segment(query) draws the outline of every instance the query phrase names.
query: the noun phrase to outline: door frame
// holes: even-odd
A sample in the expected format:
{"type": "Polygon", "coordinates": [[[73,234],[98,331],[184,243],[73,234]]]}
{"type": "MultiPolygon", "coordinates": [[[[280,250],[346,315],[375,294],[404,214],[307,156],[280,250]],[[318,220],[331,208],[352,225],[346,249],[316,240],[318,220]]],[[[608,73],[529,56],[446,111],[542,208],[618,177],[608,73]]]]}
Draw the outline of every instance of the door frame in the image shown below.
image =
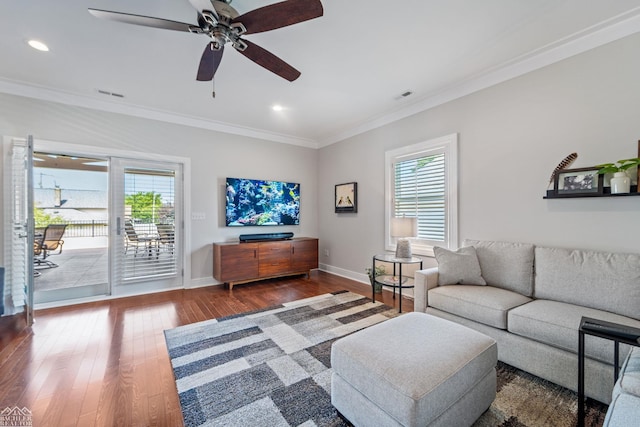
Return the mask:
{"type": "MultiPolygon", "coordinates": [[[[144,161],[152,161],[182,164],[183,202],[183,236],[182,265],[183,269],[182,288],[188,288],[191,284],[191,224],[187,219],[191,218],[191,163],[189,158],[128,150],[99,147],[89,145],[65,143],[40,139],[34,139],[34,151],[43,152],[50,152],[74,156],[109,158],[113,157],[126,158],[144,161]]],[[[110,296],[105,296],[88,299],[90,300],[114,298],[128,296],[129,294],[120,291],[114,293],[113,286],[110,282],[110,296]]],[[[115,230],[115,224],[109,223],[109,230],[115,230]]],[[[73,300],[73,303],[83,302],[83,299],[73,300]]],[[[140,294],[134,290],[130,295],[140,294]]],[[[169,289],[162,289],[163,292],[169,289]]]]}

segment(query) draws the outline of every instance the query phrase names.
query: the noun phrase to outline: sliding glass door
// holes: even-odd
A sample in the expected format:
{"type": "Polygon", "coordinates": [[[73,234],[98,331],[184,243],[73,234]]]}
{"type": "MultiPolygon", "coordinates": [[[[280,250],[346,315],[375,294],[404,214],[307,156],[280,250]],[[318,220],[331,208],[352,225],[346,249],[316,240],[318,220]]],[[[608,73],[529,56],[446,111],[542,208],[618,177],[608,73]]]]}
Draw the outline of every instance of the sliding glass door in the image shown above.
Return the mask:
{"type": "Polygon", "coordinates": [[[183,239],[182,188],[182,168],[180,164],[165,162],[141,161],[118,158],[111,158],[111,198],[112,214],[111,253],[112,291],[114,295],[164,290],[183,286],[182,243],[183,239]]]}
{"type": "Polygon", "coordinates": [[[78,153],[62,153],[56,150],[37,150],[34,154],[33,185],[34,199],[33,216],[35,223],[35,240],[33,260],[36,275],[34,281],[34,297],[37,304],[96,297],[110,294],[109,278],[108,245],[109,203],[108,190],[109,175],[108,158],[82,155],[78,153]]]}
{"type": "Polygon", "coordinates": [[[123,296],[184,287],[184,164],[171,160],[135,160],[105,150],[60,143],[36,141],[33,155],[34,144],[29,141],[4,138],[3,150],[8,172],[5,176],[5,290],[6,314],[26,312],[30,322],[33,305],[57,305],[61,302],[83,299],[97,300],[102,296],[123,296]]]}

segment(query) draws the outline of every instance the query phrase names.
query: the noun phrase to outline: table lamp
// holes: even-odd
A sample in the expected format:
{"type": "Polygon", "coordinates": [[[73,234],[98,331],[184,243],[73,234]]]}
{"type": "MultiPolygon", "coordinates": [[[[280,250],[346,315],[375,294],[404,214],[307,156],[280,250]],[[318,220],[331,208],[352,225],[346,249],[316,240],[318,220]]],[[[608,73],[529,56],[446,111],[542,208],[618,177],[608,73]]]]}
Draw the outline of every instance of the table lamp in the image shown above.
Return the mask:
{"type": "Polygon", "coordinates": [[[395,254],[396,258],[412,258],[411,245],[407,237],[417,237],[417,218],[413,217],[395,217],[391,218],[390,227],[390,233],[392,237],[398,238],[396,245],[396,252],[395,254]]]}

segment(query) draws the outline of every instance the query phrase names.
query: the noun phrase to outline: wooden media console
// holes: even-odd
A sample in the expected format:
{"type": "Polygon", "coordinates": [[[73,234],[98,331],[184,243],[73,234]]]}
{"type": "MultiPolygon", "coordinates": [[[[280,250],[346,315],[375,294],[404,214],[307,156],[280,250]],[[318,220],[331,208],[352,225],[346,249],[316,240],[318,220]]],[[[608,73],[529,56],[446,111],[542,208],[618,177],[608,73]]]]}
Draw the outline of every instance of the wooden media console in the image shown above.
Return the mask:
{"type": "Polygon", "coordinates": [[[288,240],[249,242],[213,243],[213,278],[228,285],[230,290],[236,284],[271,278],[301,274],[306,274],[309,278],[310,270],[318,268],[318,239],[301,237],[288,240]]]}

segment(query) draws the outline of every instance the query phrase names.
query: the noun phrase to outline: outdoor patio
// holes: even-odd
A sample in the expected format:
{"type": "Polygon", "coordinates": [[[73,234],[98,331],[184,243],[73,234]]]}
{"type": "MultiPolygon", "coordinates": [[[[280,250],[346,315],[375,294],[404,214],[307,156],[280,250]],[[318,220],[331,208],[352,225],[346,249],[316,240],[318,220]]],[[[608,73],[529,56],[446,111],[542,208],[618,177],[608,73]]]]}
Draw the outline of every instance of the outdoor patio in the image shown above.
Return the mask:
{"type": "Polygon", "coordinates": [[[62,252],[58,255],[54,254],[47,257],[48,261],[55,263],[58,267],[50,268],[35,266],[35,271],[41,274],[34,277],[34,288],[35,292],[107,283],[108,279],[108,256],[107,237],[101,236],[99,237],[65,237],[62,252]]]}
{"type": "MultiPolygon", "coordinates": [[[[109,282],[108,269],[108,250],[106,237],[85,238],[77,237],[64,238],[65,242],[61,254],[48,256],[46,260],[55,263],[58,267],[51,268],[35,265],[34,289],[36,292],[47,291],[93,285],[105,284],[109,282]]],[[[130,248],[125,255],[126,275],[132,277],[149,274],[155,275],[170,274],[175,272],[175,266],[171,261],[175,255],[165,247],[152,245],[149,250],[130,248]]]]}

